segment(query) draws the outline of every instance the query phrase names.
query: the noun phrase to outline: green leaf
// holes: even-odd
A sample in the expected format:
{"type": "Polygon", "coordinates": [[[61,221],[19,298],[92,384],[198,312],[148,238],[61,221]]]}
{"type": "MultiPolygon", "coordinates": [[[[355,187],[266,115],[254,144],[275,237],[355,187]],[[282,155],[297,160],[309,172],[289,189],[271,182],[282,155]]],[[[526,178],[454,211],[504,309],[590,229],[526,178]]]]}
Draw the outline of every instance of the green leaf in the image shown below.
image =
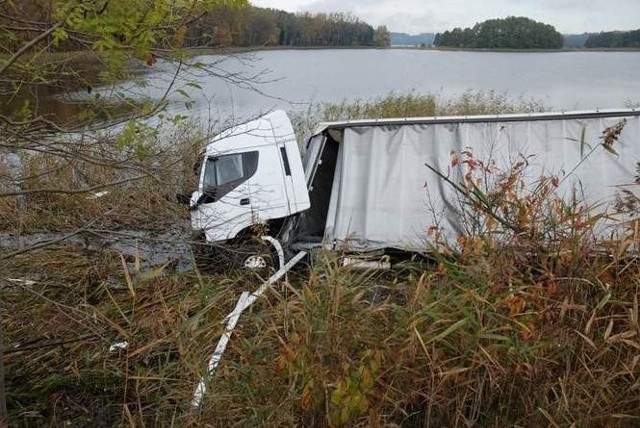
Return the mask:
{"type": "Polygon", "coordinates": [[[57,46],[61,42],[66,41],[69,37],[67,32],[64,28],[58,27],[53,31],[52,38],[53,44],[57,46]]]}

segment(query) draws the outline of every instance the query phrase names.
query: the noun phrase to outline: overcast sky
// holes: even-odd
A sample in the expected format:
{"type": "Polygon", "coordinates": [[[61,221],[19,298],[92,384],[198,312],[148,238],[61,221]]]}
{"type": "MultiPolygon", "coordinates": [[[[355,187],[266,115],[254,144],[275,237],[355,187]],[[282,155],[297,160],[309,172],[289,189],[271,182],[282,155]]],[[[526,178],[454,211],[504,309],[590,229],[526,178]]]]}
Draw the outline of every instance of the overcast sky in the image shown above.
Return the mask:
{"type": "Polygon", "coordinates": [[[562,33],[574,33],[640,29],[640,0],[250,0],[255,6],[281,9],[293,12],[349,12],[374,26],[384,24],[392,31],[416,34],[423,32],[438,32],[457,27],[468,27],[490,18],[503,18],[509,16],[523,16],[555,26],[562,33]]]}

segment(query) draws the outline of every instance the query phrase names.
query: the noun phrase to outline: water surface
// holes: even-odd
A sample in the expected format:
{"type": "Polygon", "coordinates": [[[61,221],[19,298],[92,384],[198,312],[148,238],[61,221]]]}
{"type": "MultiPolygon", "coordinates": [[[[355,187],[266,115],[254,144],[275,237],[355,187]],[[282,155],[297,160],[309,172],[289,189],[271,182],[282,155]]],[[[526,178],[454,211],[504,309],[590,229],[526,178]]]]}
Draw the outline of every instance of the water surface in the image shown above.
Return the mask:
{"type": "MultiPolygon", "coordinates": [[[[194,104],[189,114],[201,116],[251,116],[270,109],[304,110],[311,102],[340,102],[344,100],[370,99],[391,93],[433,93],[444,99],[458,96],[467,91],[494,91],[511,97],[537,100],[556,110],[575,110],[617,108],[640,102],[640,52],[482,52],[399,49],[369,50],[347,49],[299,50],[264,51],[227,58],[214,55],[201,56],[196,59],[211,66],[212,72],[197,71],[188,74],[202,89],[181,87],[188,91],[194,104]],[[233,80],[248,77],[251,88],[226,81],[215,74],[231,73],[233,80]]],[[[151,76],[151,84],[143,91],[155,98],[163,96],[166,85],[173,78],[171,65],[164,63],[151,76]]],[[[173,91],[168,97],[174,102],[173,111],[186,111],[183,96],[173,91]]],[[[185,84],[185,79],[176,86],[185,84]]]]}

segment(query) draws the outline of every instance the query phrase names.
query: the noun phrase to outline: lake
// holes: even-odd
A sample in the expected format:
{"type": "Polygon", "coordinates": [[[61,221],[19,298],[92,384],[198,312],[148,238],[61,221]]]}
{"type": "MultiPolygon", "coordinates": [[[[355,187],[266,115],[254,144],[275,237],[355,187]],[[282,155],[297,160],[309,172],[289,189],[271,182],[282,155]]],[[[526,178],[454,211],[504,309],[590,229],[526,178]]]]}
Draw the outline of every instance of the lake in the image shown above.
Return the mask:
{"type": "MultiPolygon", "coordinates": [[[[482,52],[405,49],[320,49],[316,50],[271,50],[225,57],[214,55],[201,56],[194,59],[211,67],[207,72],[201,70],[189,72],[188,79],[197,81],[201,89],[185,86],[186,80],[179,81],[175,87],[187,91],[193,104],[188,114],[202,117],[245,118],[270,109],[303,110],[312,102],[340,102],[344,100],[370,99],[391,93],[432,93],[444,99],[457,96],[467,91],[495,91],[510,97],[539,100],[554,110],[574,110],[616,108],[640,103],[640,51],[618,52],[482,52]],[[245,78],[252,82],[251,87],[232,83],[245,78]],[[228,72],[227,80],[218,76],[228,72]]],[[[159,98],[172,78],[174,66],[160,62],[149,75],[150,83],[144,90],[127,85],[122,87],[137,93],[141,91],[153,98],[159,98]]],[[[185,112],[184,96],[175,91],[167,96],[172,101],[171,112],[185,112]]]]}

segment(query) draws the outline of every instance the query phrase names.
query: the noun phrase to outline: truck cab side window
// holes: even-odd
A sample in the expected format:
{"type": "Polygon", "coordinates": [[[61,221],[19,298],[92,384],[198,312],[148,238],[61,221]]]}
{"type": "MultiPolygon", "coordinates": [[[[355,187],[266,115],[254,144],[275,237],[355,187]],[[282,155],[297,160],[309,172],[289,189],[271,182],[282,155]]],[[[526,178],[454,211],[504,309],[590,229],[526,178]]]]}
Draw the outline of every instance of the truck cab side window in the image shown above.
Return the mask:
{"type": "Polygon", "coordinates": [[[204,167],[203,189],[208,195],[202,203],[208,203],[213,202],[228,193],[247,180],[256,173],[258,164],[258,151],[249,152],[208,157],[205,162],[204,167]]]}
{"type": "Polygon", "coordinates": [[[204,188],[213,187],[217,187],[244,177],[244,171],[242,159],[242,154],[234,154],[232,155],[228,155],[210,158],[207,159],[207,165],[205,170],[204,183],[204,188]]]}

